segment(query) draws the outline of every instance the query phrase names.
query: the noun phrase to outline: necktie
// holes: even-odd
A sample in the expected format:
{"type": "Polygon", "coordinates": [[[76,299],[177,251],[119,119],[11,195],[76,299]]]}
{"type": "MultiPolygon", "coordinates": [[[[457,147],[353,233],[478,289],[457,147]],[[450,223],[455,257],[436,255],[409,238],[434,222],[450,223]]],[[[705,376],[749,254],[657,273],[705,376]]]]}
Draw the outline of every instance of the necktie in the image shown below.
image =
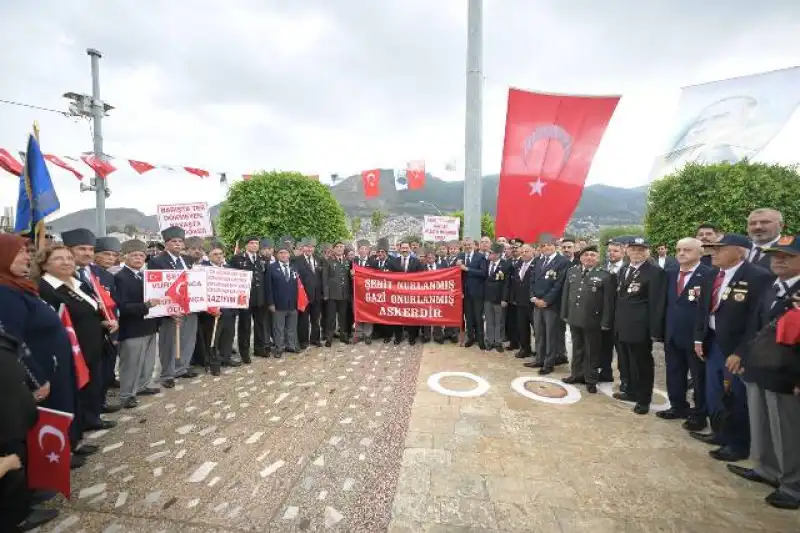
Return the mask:
{"type": "Polygon", "coordinates": [[[471,262],[472,258],[472,254],[468,254],[467,256],[467,260],[466,261],[468,266],[471,262]]]}
{"type": "Polygon", "coordinates": [[[583,269],[583,272],[582,277],[585,278],[588,274],[588,269],[583,269]]]}
{"type": "Polygon", "coordinates": [[[722,271],[720,271],[714,281],[712,293],[712,303],[711,301],[712,308],[712,312],[714,312],[718,309],[719,305],[719,293],[725,277],[725,273],[722,271]]]}
{"type": "Polygon", "coordinates": [[[181,257],[178,257],[175,262],[176,266],[177,269],[181,270],[185,270],[185,265],[181,257]]]}
{"type": "Polygon", "coordinates": [[[691,273],[688,271],[680,271],[676,289],[677,289],[677,295],[680,296],[682,292],[685,285],[686,279],[686,277],[691,273]]]}
{"type": "Polygon", "coordinates": [[[95,292],[91,283],[89,277],[86,272],[85,268],[78,268],[77,270],[78,278],[80,282],[80,286],[81,290],[91,296],[95,296],[95,292]]]}
{"type": "Polygon", "coordinates": [[[287,282],[289,279],[289,272],[288,267],[284,264],[282,265],[284,277],[287,282]]]}
{"type": "Polygon", "coordinates": [[[138,271],[134,271],[134,275],[138,282],[139,281],[143,281],[142,274],[142,273],[138,271]]]}
{"type": "Polygon", "coordinates": [[[407,272],[407,261],[408,261],[406,257],[404,257],[403,260],[403,271],[406,272],[407,272]]]}
{"type": "Polygon", "coordinates": [[[637,269],[636,267],[630,266],[627,273],[626,280],[628,280],[632,279],[633,276],[637,269]]]}
{"type": "Polygon", "coordinates": [[[384,264],[382,260],[380,263],[379,261],[379,268],[382,270],[384,268],[384,264]]]}
{"type": "Polygon", "coordinates": [[[434,264],[429,264],[429,270],[433,270],[434,268],[434,264]]]}
{"type": "Polygon", "coordinates": [[[492,263],[489,275],[491,278],[494,274],[496,269],[496,263],[492,263]]]}
{"type": "Polygon", "coordinates": [[[754,252],[752,256],[751,262],[756,263],[754,262],[758,262],[761,259],[762,255],[762,248],[757,246],[754,248],[754,252]]]}

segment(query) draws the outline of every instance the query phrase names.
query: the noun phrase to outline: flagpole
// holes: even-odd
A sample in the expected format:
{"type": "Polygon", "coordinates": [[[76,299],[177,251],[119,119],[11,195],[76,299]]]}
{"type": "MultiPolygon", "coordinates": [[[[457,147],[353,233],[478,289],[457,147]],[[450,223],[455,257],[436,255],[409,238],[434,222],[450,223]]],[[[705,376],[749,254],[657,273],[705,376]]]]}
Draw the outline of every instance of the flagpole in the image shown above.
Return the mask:
{"type": "Polygon", "coordinates": [[[468,26],[466,78],[465,154],[464,210],[463,236],[477,239],[481,237],[482,167],[482,98],[483,80],[482,67],[483,61],[482,44],[483,36],[482,17],[483,0],[468,0],[468,26]]]}
{"type": "MultiPolygon", "coordinates": [[[[44,218],[37,222],[35,229],[32,228],[33,231],[34,243],[38,251],[44,248],[46,243],[46,233],[44,218]]],[[[26,184],[32,216],[35,213],[33,200],[32,187],[29,179],[26,175],[26,184]]],[[[40,144],[40,130],[38,121],[33,121],[33,133],[37,144],[40,144]]],[[[27,158],[26,156],[25,171],[27,175],[27,158]]]]}

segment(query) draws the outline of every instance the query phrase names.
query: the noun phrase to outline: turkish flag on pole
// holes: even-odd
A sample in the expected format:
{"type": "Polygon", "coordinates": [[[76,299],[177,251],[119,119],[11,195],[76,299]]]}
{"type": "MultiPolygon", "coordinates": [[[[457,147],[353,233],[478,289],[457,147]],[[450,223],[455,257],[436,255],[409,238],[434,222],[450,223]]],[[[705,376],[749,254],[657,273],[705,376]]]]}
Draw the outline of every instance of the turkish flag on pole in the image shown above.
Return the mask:
{"type": "Polygon", "coordinates": [[[98,297],[100,306],[105,319],[110,322],[117,320],[115,312],[116,304],[108,291],[98,280],[95,275],[91,275],[90,280],[93,290],[98,297]]]}
{"type": "Polygon", "coordinates": [[[84,175],[67,163],[62,159],[55,155],[51,154],[46,154],[42,157],[47,161],[63,169],[68,171],[74,175],[77,179],[82,180],[84,175]]]}
{"type": "Polygon", "coordinates": [[[379,169],[362,171],[361,175],[365,196],[367,198],[380,196],[380,177],[381,173],[379,169]]]}
{"type": "Polygon", "coordinates": [[[165,295],[169,298],[176,304],[181,306],[183,312],[187,314],[190,312],[190,300],[188,292],[188,276],[186,270],[179,275],[168,289],[165,295]]]}
{"type": "Polygon", "coordinates": [[[416,161],[411,161],[407,163],[406,177],[409,190],[415,190],[424,188],[425,180],[425,162],[420,160],[416,161]]]}
{"type": "Polygon", "coordinates": [[[297,278],[297,292],[298,290],[297,299],[298,303],[297,305],[299,312],[304,312],[309,304],[307,293],[301,280],[299,276],[297,278]]]}
{"type": "Polygon", "coordinates": [[[540,94],[510,88],[497,204],[496,235],[520,237],[527,242],[533,242],[542,234],[562,235],[579,202],[592,160],[620,97],[594,97],[540,94]]]}
{"type": "Polygon", "coordinates": [[[155,169],[155,166],[149,163],[141,161],[132,160],[128,160],[130,165],[137,173],[141,175],[151,170],[155,169]]]}
{"type": "Polygon", "coordinates": [[[84,357],[68,310],[65,304],[61,304],[58,313],[71,345],[73,356],[73,362],[76,375],[76,382],[79,389],[83,389],[89,381],[90,377],[90,373],[84,357]]]}
{"type": "Polygon", "coordinates": [[[23,168],[20,162],[15,159],[7,150],[0,148],[0,168],[16,176],[20,176],[22,174],[23,168]]]}
{"type": "Polygon", "coordinates": [[[28,432],[27,439],[28,462],[27,467],[27,480],[29,489],[50,490],[61,492],[65,497],[70,498],[70,473],[71,451],[69,436],[69,429],[74,416],[69,413],[38,407],[38,420],[35,426],[28,432]]]}
{"type": "Polygon", "coordinates": [[[96,173],[101,179],[105,179],[117,169],[108,162],[91,154],[81,156],[81,160],[96,172],[96,173]]]}

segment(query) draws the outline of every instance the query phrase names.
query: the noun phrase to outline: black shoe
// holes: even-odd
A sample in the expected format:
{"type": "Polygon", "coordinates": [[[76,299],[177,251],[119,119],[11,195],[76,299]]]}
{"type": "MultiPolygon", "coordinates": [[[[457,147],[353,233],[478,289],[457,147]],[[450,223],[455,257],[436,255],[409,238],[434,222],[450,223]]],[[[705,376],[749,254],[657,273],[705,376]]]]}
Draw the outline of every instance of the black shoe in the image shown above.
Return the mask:
{"type": "Polygon", "coordinates": [[[566,384],[584,383],[586,381],[582,378],[574,377],[570,375],[562,379],[561,381],[566,384]]]}
{"type": "Polygon", "coordinates": [[[121,400],[121,404],[123,408],[128,409],[132,409],[138,407],[139,404],[137,399],[135,397],[132,397],[121,400]]]}
{"type": "Polygon", "coordinates": [[[706,417],[690,416],[687,420],[683,422],[682,426],[685,430],[690,431],[699,432],[705,430],[707,426],[706,417]]]}
{"type": "Polygon", "coordinates": [[[160,388],[151,387],[147,387],[141,391],[137,392],[137,396],[148,396],[155,395],[161,392],[160,388]]]}
{"type": "Polygon", "coordinates": [[[662,419],[667,420],[685,419],[689,416],[685,409],[680,409],[672,407],[664,411],[657,412],[656,416],[662,419]]]}
{"type": "Polygon", "coordinates": [[[717,449],[709,451],[709,455],[713,458],[717,460],[731,463],[740,461],[748,458],[747,455],[737,452],[727,446],[723,446],[717,449]]]}
{"type": "Polygon", "coordinates": [[[26,519],[20,524],[17,527],[19,531],[30,531],[50,522],[56,518],[59,514],[59,511],[54,509],[33,509],[26,519]]]}
{"type": "Polygon", "coordinates": [[[752,482],[760,483],[771,486],[774,488],[779,488],[779,483],[765,478],[752,469],[733,464],[728,464],[727,469],[732,473],[740,477],[752,482]]]}
{"type": "Polygon", "coordinates": [[[94,431],[111,429],[117,426],[117,423],[114,421],[106,420],[102,420],[97,424],[95,424],[84,427],[84,431],[94,431]]]}
{"type": "Polygon", "coordinates": [[[324,344],[325,347],[331,347],[332,345],[332,341],[330,340],[326,340],[324,344]]]}
{"type": "Polygon", "coordinates": [[[106,414],[114,413],[120,411],[121,407],[120,405],[108,404],[104,404],[102,407],[102,412],[106,414]]]}
{"type": "Polygon", "coordinates": [[[459,340],[458,337],[451,337],[450,340],[451,343],[456,344],[460,341],[459,340]]]}
{"type": "Polygon", "coordinates": [[[186,373],[179,376],[178,377],[178,378],[183,379],[189,379],[196,378],[199,374],[189,368],[186,373]]]}
{"type": "Polygon", "coordinates": [[[650,407],[648,404],[643,404],[637,403],[633,408],[633,413],[641,415],[645,415],[649,413],[650,407]]]}
{"type": "Polygon", "coordinates": [[[175,382],[174,378],[168,378],[163,381],[162,384],[164,387],[170,389],[175,387],[175,382]]]}
{"type": "Polygon", "coordinates": [[[765,501],[770,505],[779,509],[796,510],[800,507],[800,501],[785,493],[779,490],[777,490],[765,497],[765,501]]]}
{"type": "Polygon", "coordinates": [[[524,366],[528,368],[542,368],[543,364],[539,362],[534,361],[530,361],[530,362],[523,363],[523,367],[524,366]]]}
{"type": "Polygon", "coordinates": [[[409,339],[409,345],[414,346],[416,344],[417,340],[415,339],[409,339]]]}
{"type": "Polygon", "coordinates": [[[714,433],[706,434],[694,431],[690,431],[690,436],[695,439],[706,444],[711,445],[718,446],[722,446],[722,444],[714,433]]]}
{"type": "Polygon", "coordinates": [[[551,374],[553,371],[553,369],[551,368],[542,367],[538,372],[538,374],[543,376],[546,375],[551,374]]]}
{"type": "Polygon", "coordinates": [[[438,344],[443,345],[445,341],[445,339],[443,338],[437,338],[433,340],[438,344]]]}
{"type": "Polygon", "coordinates": [[[485,342],[481,341],[478,343],[479,345],[480,350],[485,351],[487,348],[485,342]]]}
{"type": "Polygon", "coordinates": [[[505,350],[503,346],[501,345],[499,345],[495,347],[495,348],[498,353],[503,353],[505,350]]]}
{"type": "Polygon", "coordinates": [[[474,339],[469,339],[471,340],[467,340],[464,345],[465,348],[470,348],[476,344],[476,343],[474,339]]]}
{"type": "Polygon", "coordinates": [[[283,354],[283,352],[281,351],[277,351],[273,354],[274,358],[278,359],[282,358],[283,354]]]}
{"type": "Polygon", "coordinates": [[[372,338],[370,337],[366,337],[364,340],[365,345],[371,345],[372,343],[372,338]]]}
{"type": "Polygon", "coordinates": [[[79,456],[73,455],[71,456],[70,465],[70,469],[75,469],[80,468],[85,465],[86,459],[87,458],[79,456]]]}
{"type": "Polygon", "coordinates": [[[117,379],[115,379],[112,383],[109,388],[114,389],[119,389],[120,387],[120,381],[117,379]]]}
{"type": "Polygon", "coordinates": [[[72,453],[77,456],[86,457],[92,455],[99,452],[99,446],[95,445],[88,444],[84,444],[76,448],[72,453]]]}
{"type": "Polygon", "coordinates": [[[211,367],[210,370],[211,375],[216,377],[221,375],[221,368],[217,367],[211,367]]]}
{"type": "Polygon", "coordinates": [[[620,392],[623,393],[627,393],[628,391],[628,384],[625,382],[621,382],[619,389],[620,392]]]}
{"type": "Polygon", "coordinates": [[[555,365],[557,366],[559,365],[568,364],[569,362],[568,358],[565,356],[560,356],[556,358],[555,365]]]}
{"type": "Polygon", "coordinates": [[[617,392],[612,395],[613,398],[621,401],[630,402],[636,402],[636,396],[632,394],[630,394],[626,392],[617,392]]]}
{"type": "Polygon", "coordinates": [[[596,384],[587,384],[586,387],[587,392],[591,394],[596,394],[598,391],[596,384]]]}
{"type": "Polygon", "coordinates": [[[515,358],[522,359],[524,359],[530,356],[530,355],[528,352],[521,350],[515,354],[515,358]]]}

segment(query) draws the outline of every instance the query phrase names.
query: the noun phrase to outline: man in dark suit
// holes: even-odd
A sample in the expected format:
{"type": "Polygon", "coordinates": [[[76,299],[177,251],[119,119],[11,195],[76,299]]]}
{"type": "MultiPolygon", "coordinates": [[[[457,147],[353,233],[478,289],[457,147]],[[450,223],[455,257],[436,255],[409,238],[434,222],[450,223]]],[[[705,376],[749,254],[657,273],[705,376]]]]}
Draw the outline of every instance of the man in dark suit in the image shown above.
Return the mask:
{"type": "Polygon", "coordinates": [[[130,409],[138,406],[137,395],[152,395],[161,392],[159,388],[150,386],[155,364],[159,319],[145,319],[151,308],[159,304],[158,300],[144,301],[144,273],[143,269],[146,259],[146,242],[134,239],[125,242],[120,248],[125,257],[125,265],[115,276],[120,318],[118,334],[120,357],[119,369],[120,377],[120,401],[123,408],[130,409]]]}
{"type": "Polygon", "coordinates": [[[700,305],[702,288],[712,275],[712,269],[700,262],[703,243],[697,239],[692,237],[681,239],[676,246],[678,269],[667,269],[666,318],[664,346],[666,361],[666,377],[667,389],[671,407],[664,411],[658,412],[657,416],[666,420],[685,419],[684,428],[691,431],[700,431],[706,427],[705,387],[705,363],[698,358],[694,349],[694,329],[700,312],[707,313],[707,309],[700,305]],[[688,385],[687,375],[691,375],[693,386],[693,410],[686,401],[688,385]]]}
{"type": "MultiPolygon", "coordinates": [[[[161,319],[159,329],[159,356],[161,364],[161,379],[163,387],[170,388],[175,387],[175,378],[194,378],[198,374],[191,369],[190,364],[196,341],[197,323],[197,315],[192,313],[182,316],[177,316],[172,319],[161,319]],[[180,337],[181,358],[177,358],[175,337],[179,330],[180,337]],[[177,324],[179,320],[181,325],[178,331],[177,324]]],[[[189,270],[192,265],[192,258],[183,254],[184,246],[185,231],[181,228],[173,226],[161,231],[165,246],[165,251],[149,261],[148,270],[189,270]]]]}
{"type": "Polygon", "coordinates": [[[712,423],[712,434],[690,433],[695,439],[720,447],[710,451],[710,455],[717,460],[733,462],[748,458],[750,451],[750,436],[745,387],[740,377],[729,372],[725,365],[728,357],[743,353],[752,336],[748,326],[760,303],[760,299],[774,280],[774,274],[746,261],[750,250],[750,241],[746,236],[735,234],[725,234],[718,242],[704,245],[711,251],[712,261],[717,270],[701,291],[701,305],[710,311],[706,315],[699,314],[694,340],[697,355],[706,360],[706,403],[712,423]],[[728,418],[722,428],[716,422],[726,412],[728,418]]]}
{"type": "MultiPolygon", "coordinates": [[[[250,344],[251,332],[253,339],[253,354],[257,357],[269,357],[270,332],[268,328],[265,304],[265,285],[264,281],[265,261],[259,254],[260,239],[256,236],[245,237],[245,248],[244,252],[231,258],[229,265],[233,268],[252,272],[251,289],[248,309],[240,309],[238,315],[238,344],[240,356],[244,364],[251,364],[250,344]]],[[[272,249],[272,242],[264,242],[265,248],[272,249]]]]}
{"type": "Polygon", "coordinates": [[[457,265],[462,269],[463,273],[462,279],[464,288],[464,311],[466,326],[466,341],[464,345],[467,348],[471,347],[477,342],[482,350],[485,349],[483,304],[484,300],[484,286],[488,270],[488,260],[482,252],[476,249],[471,239],[465,239],[464,251],[457,261],[457,265]]]}
{"type": "Polygon", "coordinates": [[[654,374],[653,341],[663,341],[666,291],[666,279],[664,270],[652,263],[647,261],[649,245],[643,238],[637,237],[628,244],[627,253],[630,262],[620,271],[617,287],[617,299],[614,326],[618,342],[617,347],[619,360],[624,362],[629,371],[627,387],[624,392],[615,393],[613,397],[625,401],[635,402],[634,413],[642,415],[649,412],[654,386],[654,374]]]}
{"type": "Polygon", "coordinates": [[[748,261],[756,264],[767,270],[770,270],[770,258],[764,252],[765,249],[773,246],[781,237],[781,232],[784,226],[782,213],[774,209],[762,208],[753,210],[749,215],[747,221],[748,235],[753,244],[748,257],[748,261]]]}
{"type": "MultiPolygon", "coordinates": [[[[607,382],[611,383],[614,381],[612,365],[616,342],[616,335],[612,324],[611,330],[601,330],[602,348],[599,364],[599,382],[607,382]]],[[[616,276],[618,282],[618,276],[627,260],[624,253],[624,244],[614,239],[607,241],[606,250],[607,261],[604,268],[610,273],[616,276]]],[[[628,370],[624,365],[624,361],[618,357],[618,369],[622,379],[621,380],[626,388],[629,374],[628,370]]],[[[620,391],[624,392],[622,385],[620,391]]]]}
{"type": "MultiPolygon", "coordinates": [[[[447,243],[447,254],[441,261],[445,267],[458,267],[457,263],[459,259],[460,251],[460,245],[458,241],[451,241],[447,243]]],[[[451,343],[455,343],[459,342],[460,327],[445,327],[443,331],[445,340],[450,340],[451,343]]]]}
{"type": "MultiPolygon", "coordinates": [[[[204,365],[208,366],[210,373],[215,376],[221,374],[221,366],[240,367],[240,362],[232,359],[233,346],[238,310],[231,308],[224,308],[219,310],[218,316],[208,314],[208,319],[203,321],[199,317],[198,332],[198,343],[202,340],[204,353],[203,357],[204,365]]],[[[210,245],[208,253],[208,261],[203,261],[202,265],[220,268],[229,268],[225,261],[223,246],[219,242],[215,242],[210,245]]]]}
{"type": "Polygon", "coordinates": [[[530,300],[533,305],[535,338],[536,344],[536,360],[523,364],[530,368],[539,368],[539,375],[545,375],[550,374],[556,365],[561,343],[559,336],[563,338],[565,332],[561,325],[560,310],[562,290],[567,271],[571,264],[569,260],[556,252],[556,246],[557,240],[550,235],[544,234],[542,238],[542,253],[535,265],[530,287],[530,300]]]}
{"type": "Polygon", "coordinates": [[[501,258],[504,251],[504,246],[498,243],[492,245],[488,260],[487,273],[484,290],[485,341],[485,349],[490,350],[494,349],[499,352],[504,352],[503,341],[505,334],[505,310],[508,306],[509,294],[509,275],[511,267],[510,262],[501,258]]]}
{"type": "Polygon", "coordinates": [[[525,244],[520,247],[520,259],[513,265],[509,275],[509,308],[515,308],[516,327],[515,332],[517,336],[516,341],[520,348],[515,357],[523,359],[533,355],[531,344],[531,336],[533,325],[533,308],[530,297],[531,278],[535,270],[534,253],[532,246],[525,244]]]}
{"type": "Polygon", "coordinates": [[[581,252],[580,259],[581,265],[570,268],[567,273],[562,295],[560,312],[563,320],[570,326],[573,345],[570,376],[563,379],[563,383],[585,383],[588,392],[593,394],[597,392],[598,370],[602,345],[601,330],[610,330],[613,322],[616,287],[616,276],[598,266],[600,255],[596,246],[586,246],[581,252]]]}
{"type": "Polygon", "coordinates": [[[351,303],[352,286],[351,267],[344,255],[345,244],[340,241],[335,243],[331,258],[324,263],[322,279],[323,298],[326,303],[327,311],[326,339],[325,346],[330,347],[338,325],[341,343],[349,343],[350,325],[348,321],[348,307],[351,303]]]}
{"type": "Polygon", "coordinates": [[[323,301],[322,294],[322,261],[314,253],[315,241],[309,238],[302,241],[302,254],[294,257],[292,261],[294,268],[297,272],[306,291],[308,299],[308,304],[305,311],[299,312],[298,319],[298,337],[299,349],[304,350],[310,344],[314,346],[321,346],[320,328],[321,310],[323,301]]]}
{"type": "Polygon", "coordinates": [[[298,274],[290,264],[290,251],[293,243],[288,239],[277,246],[277,261],[268,268],[265,283],[269,283],[271,290],[267,291],[267,304],[273,315],[273,335],[275,350],[274,356],[279,359],[285,351],[291,353],[299,353],[297,337],[298,274]]]}
{"type": "MultiPolygon", "coordinates": [[[[117,291],[114,275],[108,270],[115,266],[121,251],[120,241],[114,237],[100,237],[95,240],[94,261],[90,266],[91,273],[110,297],[113,302],[113,313],[118,321],[119,317],[117,291]]],[[[112,343],[107,344],[103,360],[103,396],[104,400],[103,411],[109,413],[118,411],[121,406],[111,405],[107,402],[109,389],[120,386],[115,373],[119,349],[117,336],[116,332],[108,336],[112,343]]]]}
{"type": "MultiPolygon", "coordinates": [[[[380,238],[377,242],[377,254],[369,260],[368,267],[381,271],[390,271],[392,260],[389,256],[390,246],[387,238],[380,238]]],[[[393,331],[391,326],[379,324],[375,324],[373,328],[373,336],[383,337],[385,344],[391,341],[393,331]]]]}
{"type": "MultiPolygon", "coordinates": [[[[448,268],[445,255],[440,259],[436,254],[432,248],[426,248],[422,250],[421,259],[421,271],[433,271],[445,268],[448,268]]],[[[443,344],[445,339],[444,327],[438,326],[420,326],[422,342],[426,343],[433,340],[439,344],[443,344]]]]}
{"type": "MultiPolygon", "coordinates": [[[[417,257],[412,255],[409,241],[402,241],[400,244],[400,254],[390,264],[390,269],[395,272],[404,273],[409,273],[422,271],[422,265],[417,257]]],[[[407,332],[410,345],[415,345],[420,331],[420,326],[402,326],[398,325],[393,327],[394,335],[394,344],[397,345],[402,342],[404,329],[407,332]]]]}
{"type": "MultiPolygon", "coordinates": [[[[367,268],[371,267],[373,259],[369,257],[370,243],[368,240],[359,240],[357,243],[357,254],[353,260],[352,265],[367,268]]],[[[374,324],[359,322],[354,324],[355,328],[355,336],[356,340],[363,340],[367,345],[371,344],[374,326],[374,324]]],[[[352,304],[354,307],[355,303],[353,300],[352,304]]],[[[351,274],[354,275],[354,270],[351,274]]],[[[356,311],[353,308],[353,313],[356,311]]]]}
{"type": "Polygon", "coordinates": [[[657,265],[661,268],[665,270],[669,270],[673,269],[677,270],[679,268],[679,264],[675,257],[668,255],[667,250],[666,244],[660,244],[657,248],[657,255],[654,259],[657,265]]]}

